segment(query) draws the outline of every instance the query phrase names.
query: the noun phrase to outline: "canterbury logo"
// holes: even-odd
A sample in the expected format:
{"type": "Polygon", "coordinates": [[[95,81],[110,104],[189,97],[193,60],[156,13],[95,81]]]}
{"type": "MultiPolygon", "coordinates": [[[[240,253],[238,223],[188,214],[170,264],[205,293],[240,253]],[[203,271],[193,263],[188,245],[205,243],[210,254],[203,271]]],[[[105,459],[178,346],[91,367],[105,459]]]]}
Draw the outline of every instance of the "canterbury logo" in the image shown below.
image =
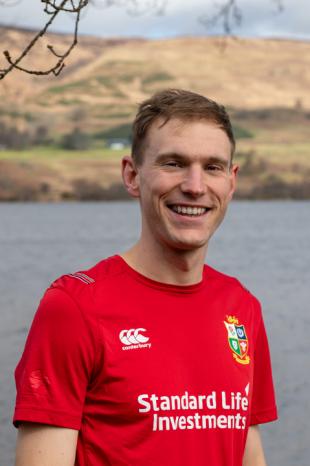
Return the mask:
{"type": "Polygon", "coordinates": [[[141,343],[145,343],[149,341],[149,337],[147,337],[141,334],[142,332],[146,332],[146,329],[142,328],[140,328],[136,329],[122,330],[119,335],[120,340],[123,344],[128,345],[135,345],[141,343]]]}

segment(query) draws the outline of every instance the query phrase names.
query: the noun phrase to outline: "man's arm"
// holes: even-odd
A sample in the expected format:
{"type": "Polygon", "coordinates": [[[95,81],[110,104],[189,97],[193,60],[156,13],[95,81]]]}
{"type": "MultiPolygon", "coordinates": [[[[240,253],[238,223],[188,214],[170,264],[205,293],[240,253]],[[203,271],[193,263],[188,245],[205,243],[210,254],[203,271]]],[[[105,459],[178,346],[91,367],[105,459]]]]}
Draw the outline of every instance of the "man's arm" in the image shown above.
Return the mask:
{"type": "Polygon", "coordinates": [[[267,466],[265,458],[258,424],[250,427],[249,428],[246,443],[244,456],[243,461],[243,466],[267,466]]]}
{"type": "Polygon", "coordinates": [[[16,452],[16,459],[15,466],[73,466],[75,461],[78,431],[70,429],[51,426],[27,422],[20,425],[18,432],[16,452]]]}

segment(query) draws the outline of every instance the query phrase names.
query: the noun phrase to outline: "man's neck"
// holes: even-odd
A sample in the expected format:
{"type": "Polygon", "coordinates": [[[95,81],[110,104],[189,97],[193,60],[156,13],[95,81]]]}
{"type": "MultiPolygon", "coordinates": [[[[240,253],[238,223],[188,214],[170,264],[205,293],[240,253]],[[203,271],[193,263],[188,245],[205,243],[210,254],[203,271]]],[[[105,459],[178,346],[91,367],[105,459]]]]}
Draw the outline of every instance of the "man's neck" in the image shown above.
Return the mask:
{"type": "Polygon", "coordinates": [[[140,239],[131,249],[121,254],[121,255],[128,265],[143,275],[149,278],[160,282],[184,286],[199,283],[202,279],[203,269],[206,252],[206,247],[192,251],[184,250],[173,250],[158,244],[156,248],[146,247],[140,239]]]}

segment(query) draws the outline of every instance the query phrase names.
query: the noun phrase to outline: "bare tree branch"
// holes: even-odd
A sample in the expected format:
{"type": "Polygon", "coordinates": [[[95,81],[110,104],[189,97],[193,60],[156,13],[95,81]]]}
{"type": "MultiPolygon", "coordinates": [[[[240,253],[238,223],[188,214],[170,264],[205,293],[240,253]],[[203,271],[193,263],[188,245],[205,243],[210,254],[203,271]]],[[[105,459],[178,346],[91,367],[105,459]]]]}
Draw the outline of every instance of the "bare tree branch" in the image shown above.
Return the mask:
{"type": "Polygon", "coordinates": [[[41,0],[41,2],[46,4],[45,8],[44,9],[45,13],[52,15],[57,11],[60,12],[77,13],[83,9],[84,7],[88,5],[89,1],[90,0],[78,0],[76,6],[73,0],[69,0],[57,2],[57,0],[41,0]],[[68,7],[65,5],[69,4],[69,6],[68,7]]]}
{"type": "MultiPolygon", "coordinates": [[[[5,50],[3,53],[9,65],[8,67],[0,70],[0,80],[6,78],[4,77],[14,69],[33,75],[45,75],[54,74],[56,77],[62,71],[65,66],[65,60],[70,54],[78,42],[78,29],[82,11],[90,4],[106,8],[112,6],[120,6],[125,8],[129,14],[142,14],[149,10],[153,10],[158,14],[162,14],[167,0],[41,0],[41,3],[45,4],[44,11],[50,18],[42,29],[37,33],[26,47],[16,59],[13,59],[9,51],[5,50]],[[35,46],[40,39],[45,35],[48,29],[53,23],[60,13],[68,13],[75,15],[74,20],[74,28],[72,42],[65,53],[57,53],[52,44],[46,45],[51,54],[58,59],[55,65],[46,70],[34,70],[25,68],[20,64],[35,46]]],[[[21,0],[0,0],[0,5],[8,4],[21,0]]]]}
{"type": "MultiPolygon", "coordinates": [[[[199,21],[207,28],[212,27],[220,23],[221,23],[223,30],[226,35],[231,35],[235,27],[238,27],[242,24],[243,16],[241,8],[239,6],[239,0],[227,0],[220,3],[221,4],[216,4],[217,12],[213,15],[205,15],[199,18],[199,21]]],[[[276,12],[281,13],[284,9],[284,0],[270,0],[276,7],[276,12]]]]}
{"type": "Polygon", "coordinates": [[[0,69],[0,80],[4,78],[8,73],[14,69],[22,71],[29,74],[40,75],[45,75],[54,74],[56,77],[61,72],[65,65],[65,60],[70,54],[72,50],[76,45],[78,41],[78,29],[81,11],[89,4],[88,0],[81,0],[74,2],[74,0],[63,0],[59,1],[55,0],[41,0],[41,2],[45,4],[44,12],[51,16],[49,20],[45,25],[34,37],[15,61],[11,56],[8,50],[4,51],[4,55],[9,64],[8,68],[0,69]],[[56,52],[51,44],[47,46],[48,50],[56,57],[59,58],[55,65],[46,70],[30,70],[19,65],[19,64],[32,49],[41,37],[43,36],[59,14],[61,12],[67,12],[75,15],[75,24],[72,42],[66,52],[61,54],[56,52]]]}
{"type": "Polygon", "coordinates": [[[166,4],[167,4],[168,0],[90,0],[90,4],[95,7],[100,9],[107,8],[112,6],[116,6],[125,8],[127,12],[132,15],[140,15],[144,14],[149,11],[159,15],[164,13],[166,4]]]}
{"type": "Polygon", "coordinates": [[[284,0],[273,0],[271,1],[275,4],[277,12],[280,13],[284,11],[284,0]]]}
{"type": "Polygon", "coordinates": [[[207,28],[212,27],[219,23],[222,23],[223,31],[227,34],[231,34],[234,26],[240,26],[242,19],[242,14],[241,10],[238,5],[238,0],[230,0],[223,2],[219,5],[215,5],[218,11],[213,16],[207,15],[200,17],[200,22],[207,28]]]}

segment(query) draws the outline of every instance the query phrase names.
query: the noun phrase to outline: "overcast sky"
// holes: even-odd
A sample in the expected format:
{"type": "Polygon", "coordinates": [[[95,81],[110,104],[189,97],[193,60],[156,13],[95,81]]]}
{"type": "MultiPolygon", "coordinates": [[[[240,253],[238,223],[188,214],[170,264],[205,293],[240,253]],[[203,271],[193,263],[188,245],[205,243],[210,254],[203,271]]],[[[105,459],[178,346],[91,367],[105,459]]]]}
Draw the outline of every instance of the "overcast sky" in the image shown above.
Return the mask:
{"type": "MultiPolygon", "coordinates": [[[[182,35],[195,35],[218,34],[223,31],[220,25],[207,30],[198,19],[207,14],[212,15],[217,11],[213,4],[221,4],[224,0],[166,0],[167,4],[163,15],[157,15],[153,12],[149,12],[136,16],[128,14],[125,7],[112,6],[104,9],[92,6],[87,7],[80,25],[80,32],[104,37],[117,36],[141,36],[151,38],[172,37],[182,35]]],[[[276,0],[238,0],[244,16],[242,26],[235,29],[235,34],[246,37],[272,37],[310,39],[310,0],[283,0],[284,8],[283,13],[276,13],[276,0]]],[[[0,0],[0,24],[12,25],[20,27],[40,28],[45,22],[47,16],[43,12],[43,5],[40,0],[22,0],[14,7],[4,7],[1,3],[15,1],[13,0],[0,0]]],[[[72,32],[73,23],[71,14],[61,13],[52,30],[62,32],[72,32]]],[[[143,6],[155,0],[141,0],[143,6]]],[[[96,0],[98,7],[105,0],[96,0]]],[[[129,4],[124,0],[123,4],[129,4]]]]}

